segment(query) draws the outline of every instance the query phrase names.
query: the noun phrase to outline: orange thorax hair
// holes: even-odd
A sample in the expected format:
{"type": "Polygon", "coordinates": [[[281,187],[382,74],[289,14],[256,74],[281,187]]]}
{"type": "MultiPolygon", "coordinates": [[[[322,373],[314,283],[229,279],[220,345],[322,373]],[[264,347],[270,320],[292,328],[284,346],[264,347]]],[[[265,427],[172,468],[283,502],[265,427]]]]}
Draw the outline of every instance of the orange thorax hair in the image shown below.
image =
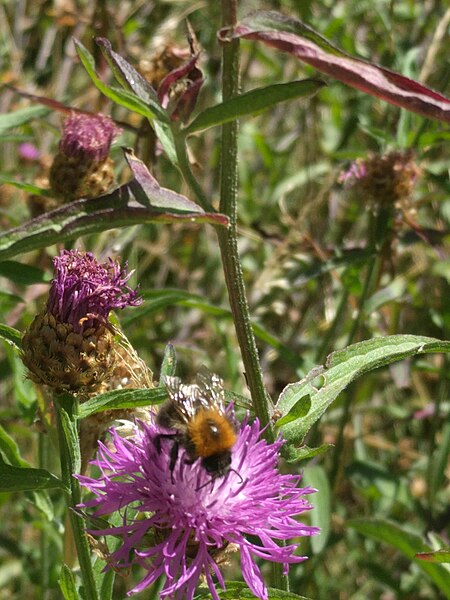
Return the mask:
{"type": "Polygon", "coordinates": [[[236,440],[236,434],[233,425],[225,415],[213,409],[207,409],[198,411],[188,424],[188,434],[190,439],[195,447],[196,454],[201,457],[208,457],[231,449],[236,440]]]}

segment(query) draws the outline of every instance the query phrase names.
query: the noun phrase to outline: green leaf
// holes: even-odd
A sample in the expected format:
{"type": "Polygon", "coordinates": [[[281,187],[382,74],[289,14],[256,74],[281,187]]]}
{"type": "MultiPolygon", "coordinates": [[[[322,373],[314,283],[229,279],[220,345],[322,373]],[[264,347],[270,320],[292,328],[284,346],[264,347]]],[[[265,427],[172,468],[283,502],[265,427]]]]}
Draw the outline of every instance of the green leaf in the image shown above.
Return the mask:
{"type": "Polygon", "coordinates": [[[0,450],[3,454],[13,466],[20,467],[28,467],[29,463],[23,459],[20,455],[19,449],[15,441],[9,435],[4,428],[0,424],[0,450]]]}
{"type": "Polygon", "coordinates": [[[0,338],[1,338],[13,346],[15,349],[20,350],[22,343],[22,334],[17,330],[4,324],[0,324],[0,338]]]}
{"type": "Polygon", "coordinates": [[[326,84],[322,81],[311,79],[273,85],[252,90],[209,108],[200,113],[183,131],[188,134],[236,120],[244,116],[259,114],[277,105],[278,103],[302,97],[308,97],[313,95],[326,84]]]}
{"type": "Polygon", "coordinates": [[[417,553],[428,552],[432,550],[422,540],[419,536],[401,528],[396,524],[392,522],[379,519],[356,519],[347,521],[347,526],[354,529],[364,536],[377,541],[385,543],[397,549],[410,561],[416,563],[425,574],[433,580],[443,594],[450,599],[450,578],[447,570],[443,567],[437,564],[430,564],[425,561],[419,559],[415,556],[417,553]]]}
{"type": "Polygon", "coordinates": [[[164,382],[166,377],[174,376],[176,371],[177,359],[175,350],[173,345],[170,342],[165,349],[160,375],[159,387],[164,387],[164,382]]]}
{"type": "Polygon", "coordinates": [[[164,402],[167,398],[167,393],[165,388],[158,387],[150,389],[126,389],[116,390],[99,395],[94,398],[83,403],[79,408],[78,418],[85,418],[93,414],[107,410],[115,409],[134,408],[144,406],[150,406],[164,402]]]}
{"type": "Polygon", "coordinates": [[[96,73],[94,59],[83,45],[79,41],[75,41],[76,49],[82,63],[94,84],[104,95],[116,103],[148,119],[154,128],[155,132],[170,160],[175,166],[178,163],[173,134],[168,121],[167,113],[156,103],[149,104],[134,93],[127,90],[122,90],[110,87],[103,83],[96,73]]]}
{"type": "MultiPolygon", "coordinates": [[[[119,89],[111,87],[102,82],[98,76],[95,69],[95,62],[92,56],[80,41],[74,40],[77,53],[83,65],[95,86],[101,92],[107,97],[116,103],[130,110],[147,118],[152,121],[156,117],[156,113],[140,98],[133,92],[119,89]]],[[[168,118],[165,112],[160,106],[159,108],[158,118],[163,121],[168,118]]]]}
{"type": "Polygon", "coordinates": [[[110,569],[104,572],[105,562],[99,557],[97,557],[93,565],[93,571],[96,587],[99,592],[99,600],[111,600],[112,598],[113,586],[116,574],[114,570],[110,569]]]}
{"type": "Polygon", "coordinates": [[[58,581],[60,588],[65,600],[79,600],[79,596],[76,588],[75,579],[73,573],[69,567],[65,564],[63,564],[58,581]]]}
{"type": "MultiPolygon", "coordinates": [[[[228,226],[228,217],[219,213],[209,214],[197,205],[181,195],[161,187],[149,176],[148,180],[140,161],[132,158],[129,165],[137,171],[137,177],[108,194],[94,199],[83,199],[69,203],[27,222],[20,226],[0,234],[0,261],[8,259],[22,253],[60,243],[86,235],[121,227],[152,222],[157,223],[208,223],[221,226],[228,226]]],[[[127,157],[132,156],[127,151],[127,157]]]]}
{"type": "Polygon", "coordinates": [[[327,475],[323,467],[318,465],[310,465],[305,470],[302,479],[302,485],[306,485],[316,489],[317,491],[314,495],[310,496],[310,501],[313,507],[308,513],[311,525],[320,528],[320,534],[316,536],[312,536],[310,539],[311,546],[315,554],[320,553],[327,545],[331,529],[331,492],[327,475]]]}
{"type": "Polygon", "coordinates": [[[169,117],[167,113],[161,106],[156,92],[149,82],[127,61],[120,55],[113,50],[110,42],[106,38],[98,37],[94,40],[100,48],[116,79],[124,88],[130,90],[146,103],[156,115],[164,121],[168,121],[169,117]]]}
{"type": "MultiPolygon", "coordinates": [[[[220,600],[255,600],[255,596],[249,589],[245,583],[241,582],[226,581],[226,590],[217,589],[216,591],[220,600]]],[[[309,600],[307,597],[301,596],[294,593],[272,588],[268,588],[268,600],[309,600]]],[[[207,588],[200,588],[195,596],[196,600],[205,599],[211,599],[211,594],[207,588]]]]}
{"type": "Polygon", "coordinates": [[[304,379],[299,382],[288,385],[282,392],[277,403],[277,408],[284,415],[288,414],[292,407],[303,397],[309,394],[311,398],[311,408],[307,415],[285,425],[280,428],[285,439],[292,443],[301,443],[304,437],[311,427],[322,415],[329,406],[350,383],[365,373],[372,370],[403,359],[419,354],[450,351],[450,343],[423,336],[403,335],[392,335],[394,336],[381,337],[357,343],[330,355],[324,367],[315,367],[304,379]]]}
{"type": "Polygon", "coordinates": [[[284,460],[288,462],[292,462],[307,461],[314,457],[327,452],[330,448],[334,447],[333,444],[324,444],[316,448],[311,448],[307,446],[303,446],[299,448],[297,448],[289,444],[282,447],[281,452],[284,460]]]}
{"type": "Polygon", "coordinates": [[[75,421],[71,420],[68,414],[64,408],[60,407],[60,417],[65,439],[70,457],[73,473],[80,473],[81,463],[80,447],[78,433],[75,421]]]}
{"type": "Polygon", "coordinates": [[[309,394],[305,394],[296,401],[285,415],[276,421],[275,427],[282,427],[295,420],[305,417],[308,413],[311,407],[311,398],[309,394]]]}
{"type": "Polygon", "coordinates": [[[31,106],[26,108],[0,115],[0,133],[12,128],[26,124],[34,119],[46,116],[50,112],[49,109],[41,106],[31,106]]]}
{"type": "Polygon", "coordinates": [[[43,469],[39,469],[13,466],[7,464],[0,455],[0,492],[33,491],[47,489],[65,489],[63,482],[58,478],[49,472],[43,469]]]}
{"type": "Polygon", "coordinates": [[[6,184],[11,185],[23,191],[34,195],[50,197],[54,197],[54,193],[48,189],[41,188],[33,184],[28,183],[15,180],[5,176],[0,175],[0,185],[6,184]]]}
{"type": "Polygon", "coordinates": [[[432,552],[418,553],[414,556],[418,559],[433,563],[450,563],[450,548],[445,548],[447,549],[442,549],[432,552]]]}
{"type": "Polygon", "coordinates": [[[48,282],[50,279],[42,270],[30,265],[24,264],[14,261],[4,261],[0,263],[0,276],[8,279],[17,284],[26,285],[32,285],[38,283],[48,282]]]}

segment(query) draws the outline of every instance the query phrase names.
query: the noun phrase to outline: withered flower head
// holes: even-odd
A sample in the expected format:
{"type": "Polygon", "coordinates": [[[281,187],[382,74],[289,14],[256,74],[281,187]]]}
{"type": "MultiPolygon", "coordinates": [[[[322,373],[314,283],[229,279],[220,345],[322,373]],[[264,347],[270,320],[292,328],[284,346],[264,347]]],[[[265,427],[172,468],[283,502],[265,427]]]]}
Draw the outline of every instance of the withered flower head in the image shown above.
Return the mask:
{"type": "Polygon", "coordinates": [[[404,208],[409,201],[418,177],[420,173],[420,169],[414,160],[413,151],[392,151],[385,154],[373,154],[364,159],[360,158],[353,162],[348,170],[340,174],[338,181],[348,187],[354,188],[366,195],[368,199],[374,203],[395,205],[404,208]]]}
{"type": "Polygon", "coordinates": [[[138,305],[141,301],[135,291],[126,285],[130,275],[118,263],[111,260],[101,265],[91,253],[64,250],[53,260],[55,269],[46,309],[36,316],[23,338],[23,361],[28,368],[30,378],[38,383],[50,386],[56,390],[87,393],[93,391],[110,375],[115,363],[114,340],[114,329],[107,319],[111,310],[138,305]]]}

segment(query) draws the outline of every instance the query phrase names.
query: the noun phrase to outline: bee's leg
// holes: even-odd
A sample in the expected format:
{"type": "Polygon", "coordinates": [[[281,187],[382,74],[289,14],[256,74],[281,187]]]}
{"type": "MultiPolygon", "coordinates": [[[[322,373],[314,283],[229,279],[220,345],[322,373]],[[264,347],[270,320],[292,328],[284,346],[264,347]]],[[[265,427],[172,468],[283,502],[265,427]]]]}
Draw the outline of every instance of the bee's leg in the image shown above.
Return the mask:
{"type": "Polygon", "coordinates": [[[157,435],[156,435],[153,441],[155,446],[158,453],[159,455],[161,452],[161,440],[164,439],[171,439],[171,440],[175,439],[176,434],[159,434],[157,435]]]}
{"type": "Polygon", "coordinates": [[[173,485],[175,483],[174,478],[174,474],[173,474],[178,457],[179,447],[179,443],[177,439],[175,438],[171,449],[170,456],[170,462],[169,467],[171,474],[171,481],[173,485]]]}

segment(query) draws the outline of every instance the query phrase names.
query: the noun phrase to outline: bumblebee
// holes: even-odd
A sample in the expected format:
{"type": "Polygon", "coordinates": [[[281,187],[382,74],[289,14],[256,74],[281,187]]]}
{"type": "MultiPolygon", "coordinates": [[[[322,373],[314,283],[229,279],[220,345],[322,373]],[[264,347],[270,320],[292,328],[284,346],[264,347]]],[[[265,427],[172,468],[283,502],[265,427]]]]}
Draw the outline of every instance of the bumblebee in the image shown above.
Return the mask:
{"type": "Polygon", "coordinates": [[[189,458],[186,462],[191,465],[200,457],[202,466],[211,476],[211,481],[219,477],[225,476],[231,469],[231,452],[237,438],[237,425],[225,411],[223,382],[217,375],[205,372],[201,372],[197,378],[198,384],[183,385],[177,377],[166,377],[165,383],[169,398],[162,406],[157,414],[156,421],[159,426],[175,431],[173,433],[159,434],[155,440],[158,451],[161,451],[161,439],[173,439],[173,444],[170,455],[170,469],[173,482],[173,473],[178,456],[180,446],[184,447],[189,458]]]}

